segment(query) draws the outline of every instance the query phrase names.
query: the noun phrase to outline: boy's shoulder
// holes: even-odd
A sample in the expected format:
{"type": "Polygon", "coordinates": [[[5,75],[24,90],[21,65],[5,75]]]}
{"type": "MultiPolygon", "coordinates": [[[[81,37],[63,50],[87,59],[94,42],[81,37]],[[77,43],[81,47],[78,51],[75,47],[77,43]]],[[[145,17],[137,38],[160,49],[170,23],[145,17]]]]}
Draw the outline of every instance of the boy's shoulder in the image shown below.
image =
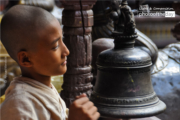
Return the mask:
{"type": "Polygon", "coordinates": [[[7,101],[16,102],[28,102],[29,98],[29,96],[31,96],[30,92],[28,91],[33,91],[34,88],[31,86],[25,83],[17,81],[12,81],[8,88],[7,89],[5,93],[5,101],[3,102],[9,102],[7,101]]]}
{"type": "MultiPolygon", "coordinates": [[[[0,106],[1,119],[4,120],[14,120],[27,119],[38,120],[40,116],[43,119],[41,120],[50,119],[50,115],[48,111],[48,109],[46,109],[46,107],[45,103],[40,100],[42,100],[41,97],[43,98],[42,96],[37,94],[37,88],[30,85],[26,83],[24,83],[20,81],[12,81],[10,85],[6,91],[6,97],[4,101],[0,106]]],[[[56,107],[55,105],[54,107],[56,107]]]]}
{"type": "Polygon", "coordinates": [[[25,92],[26,92],[25,88],[26,90],[26,85],[25,84],[20,82],[18,83],[14,81],[12,81],[9,86],[6,90],[5,94],[6,98],[6,99],[13,98],[17,98],[17,97],[26,95],[25,92]]]}
{"type": "Polygon", "coordinates": [[[40,102],[36,101],[35,101],[31,98],[27,97],[27,94],[25,92],[21,92],[26,94],[15,94],[12,96],[11,96],[3,102],[0,106],[1,119],[4,120],[26,120],[24,119],[31,120],[38,120],[40,116],[41,120],[45,120],[50,119],[50,115],[48,111],[40,102]]]}
{"type": "Polygon", "coordinates": [[[1,119],[3,120],[7,119],[6,120],[24,119],[28,118],[26,119],[35,119],[32,117],[33,115],[34,108],[32,103],[30,99],[28,99],[27,95],[28,94],[24,92],[26,91],[22,91],[22,89],[17,87],[20,85],[17,86],[12,90],[11,91],[6,97],[4,101],[0,106],[1,119]]]}
{"type": "MultiPolygon", "coordinates": [[[[51,96],[53,92],[46,89],[41,86],[37,85],[36,83],[32,83],[32,81],[26,82],[28,81],[19,81],[13,80],[15,81],[12,81],[10,85],[7,89],[5,93],[5,97],[6,97],[4,102],[9,101],[20,102],[18,101],[22,102],[27,103],[25,102],[31,101],[32,103],[39,102],[37,103],[41,104],[41,101],[46,98],[46,101],[48,98],[52,98],[50,100],[52,104],[58,101],[58,99],[54,99],[57,97],[55,96],[51,97],[51,96]]],[[[48,100],[47,102],[49,102],[48,100]]]]}
{"type": "Polygon", "coordinates": [[[0,109],[4,109],[3,110],[7,108],[7,109],[11,109],[20,107],[24,106],[22,107],[29,107],[33,104],[30,103],[31,100],[27,97],[27,93],[25,93],[25,91],[12,90],[10,94],[8,94],[8,97],[7,95],[3,103],[0,105],[0,109]]]}
{"type": "Polygon", "coordinates": [[[16,84],[18,83],[14,83],[14,80],[7,89],[5,93],[5,99],[3,103],[1,104],[0,109],[4,109],[3,110],[7,108],[9,109],[9,108],[13,109],[14,108],[23,107],[27,108],[26,107],[30,108],[31,105],[32,107],[32,102],[31,102],[32,100],[30,96],[31,96],[29,92],[27,92],[27,88],[28,89],[26,84],[20,83],[16,84]]]}

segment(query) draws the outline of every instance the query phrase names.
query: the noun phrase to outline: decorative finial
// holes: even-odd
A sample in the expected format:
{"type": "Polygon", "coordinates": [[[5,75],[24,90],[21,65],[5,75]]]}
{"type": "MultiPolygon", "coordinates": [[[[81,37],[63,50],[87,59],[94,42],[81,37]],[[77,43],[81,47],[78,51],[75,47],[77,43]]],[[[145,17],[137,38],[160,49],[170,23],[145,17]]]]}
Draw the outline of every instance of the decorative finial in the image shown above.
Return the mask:
{"type": "Polygon", "coordinates": [[[131,9],[128,5],[127,1],[125,0],[122,1],[121,4],[117,4],[121,2],[117,0],[112,0],[112,6],[113,12],[111,12],[110,17],[114,22],[114,32],[116,32],[120,33],[124,35],[132,35],[136,34],[135,29],[136,24],[135,26],[135,24],[134,15],[131,9]]]}

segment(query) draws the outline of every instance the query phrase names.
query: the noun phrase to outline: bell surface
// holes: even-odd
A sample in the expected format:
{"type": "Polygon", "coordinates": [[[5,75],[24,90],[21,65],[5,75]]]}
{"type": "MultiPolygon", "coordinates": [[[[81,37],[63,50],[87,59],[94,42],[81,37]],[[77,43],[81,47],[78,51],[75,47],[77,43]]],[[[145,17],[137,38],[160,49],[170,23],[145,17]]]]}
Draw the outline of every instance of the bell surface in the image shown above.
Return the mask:
{"type": "MultiPolygon", "coordinates": [[[[153,87],[151,81],[151,66],[152,64],[150,56],[145,52],[138,48],[134,48],[134,39],[138,36],[135,34],[130,37],[122,35],[115,36],[115,47],[112,49],[106,50],[100,53],[97,59],[97,74],[96,83],[92,94],[90,100],[94,103],[101,115],[101,117],[112,118],[139,118],[153,116],[158,114],[162,112],[166,109],[166,105],[157,97],[155,91],[154,93],[153,87]],[[119,42],[120,40],[125,42],[119,42]]],[[[117,35],[115,32],[113,34],[117,35]]]]}
{"type": "MultiPolygon", "coordinates": [[[[112,36],[114,39],[114,48],[112,49],[106,50],[100,53],[97,59],[97,74],[95,86],[91,95],[90,100],[94,103],[101,115],[101,117],[112,118],[139,118],[153,116],[158,114],[162,112],[166,109],[166,105],[159,99],[154,91],[151,81],[151,69],[152,63],[151,58],[148,53],[138,48],[134,48],[135,39],[138,37],[135,28],[135,22],[133,14],[131,9],[128,5],[126,0],[123,0],[121,5],[117,6],[110,6],[116,10],[117,15],[112,18],[114,21],[114,31],[112,32],[112,36]]],[[[116,0],[111,3],[118,4],[116,0]]]]}

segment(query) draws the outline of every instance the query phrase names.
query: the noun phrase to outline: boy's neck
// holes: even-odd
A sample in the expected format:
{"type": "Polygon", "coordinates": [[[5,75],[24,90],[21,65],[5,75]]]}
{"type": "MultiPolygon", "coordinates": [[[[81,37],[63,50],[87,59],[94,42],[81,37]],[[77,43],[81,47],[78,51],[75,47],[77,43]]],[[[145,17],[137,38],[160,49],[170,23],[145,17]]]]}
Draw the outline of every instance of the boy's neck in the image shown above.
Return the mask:
{"type": "Polygon", "coordinates": [[[51,88],[52,88],[51,83],[51,76],[45,76],[37,74],[29,74],[22,72],[22,77],[27,77],[35,80],[42,83],[51,88]]]}

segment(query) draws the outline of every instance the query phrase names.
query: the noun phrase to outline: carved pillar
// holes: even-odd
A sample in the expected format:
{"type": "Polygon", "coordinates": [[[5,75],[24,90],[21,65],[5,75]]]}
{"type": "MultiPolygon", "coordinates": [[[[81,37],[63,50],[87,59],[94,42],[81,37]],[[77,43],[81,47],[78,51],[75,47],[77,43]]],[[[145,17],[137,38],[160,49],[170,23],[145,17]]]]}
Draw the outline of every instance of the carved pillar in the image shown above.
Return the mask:
{"type": "Polygon", "coordinates": [[[82,94],[82,93],[86,93],[88,97],[91,95],[92,87],[91,80],[92,82],[93,77],[91,73],[91,69],[92,49],[92,39],[91,34],[93,23],[93,12],[91,9],[95,3],[96,0],[87,1],[85,0],[60,0],[64,8],[62,18],[62,24],[64,25],[63,30],[64,34],[64,42],[70,51],[70,55],[67,58],[67,71],[64,77],[63,91],[61,92],[61,96],[64,100],[67,106],[68,107],[74,100],[76,96],[82,94]]]}

